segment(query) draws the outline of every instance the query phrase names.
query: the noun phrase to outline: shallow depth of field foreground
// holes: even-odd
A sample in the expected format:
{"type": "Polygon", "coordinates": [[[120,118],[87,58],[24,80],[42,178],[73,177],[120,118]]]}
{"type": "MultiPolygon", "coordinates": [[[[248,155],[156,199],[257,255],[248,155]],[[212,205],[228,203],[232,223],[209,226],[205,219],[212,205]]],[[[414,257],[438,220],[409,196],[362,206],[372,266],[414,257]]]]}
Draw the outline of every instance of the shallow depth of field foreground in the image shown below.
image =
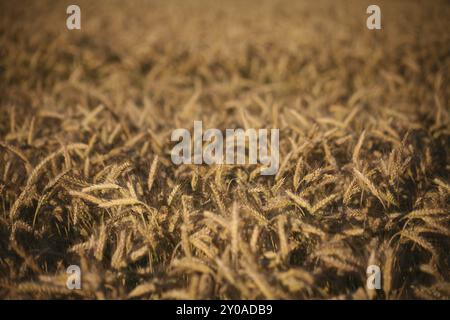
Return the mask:
{"type": "Polygon", "coordinates": [[[0,3],[0,298],[149,299],[450,299],[450,106],[450,5],[448,1],[375,1],[382,9],[382,30],[369,31],[366,27],[368,1],[106,1],[76,2],[81,8],[81,30],[66,30],[66,1],[17,1],[0,3]],[[194,120],[203,120],[203,128],[280,128],[280,167],[276,176],[260,176],[261,165],[174,165],[171,161],[171,132],[178,128],[192,129],[194,120]],[[66,269],[71,265],[81,266],[81,290],[68,290],[66,269]],[[381,289],[368,290],[366,268],[373,264],[381,269],[381,289]]]}

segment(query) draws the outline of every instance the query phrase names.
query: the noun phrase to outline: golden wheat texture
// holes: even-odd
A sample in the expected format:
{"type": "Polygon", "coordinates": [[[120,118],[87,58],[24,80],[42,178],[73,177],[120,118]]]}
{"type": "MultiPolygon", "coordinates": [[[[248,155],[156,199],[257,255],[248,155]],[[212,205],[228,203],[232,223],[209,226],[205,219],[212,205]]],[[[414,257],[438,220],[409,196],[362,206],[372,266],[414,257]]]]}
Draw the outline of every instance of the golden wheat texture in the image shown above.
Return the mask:
{"type": "Polygon", "coordinates": [[[382,10],[382,30],[370,31],[366,27],[368,1],[78,1],[82,14],[82,30],[68,31],[65,1],[21,1],[1,1],[0,8],[0,298],[160,299],[450,299],[450,165],[449,86],[450,64],[450,6],[448,1],[377,1],[382,10]],[[192,128],[193,120],[202,120],[204,128],[280,128],[280,167],[276,176],[260,176],[260,165],[173,165],[170,156],[170,133],[177,128],[192,128]],[[66,268],[76,263],[82,269],[82,290],[66,289],[66,268]],[[382,273],[382,290],[368,290],[366,284],[368,265],[378,265],[382,273]]]}

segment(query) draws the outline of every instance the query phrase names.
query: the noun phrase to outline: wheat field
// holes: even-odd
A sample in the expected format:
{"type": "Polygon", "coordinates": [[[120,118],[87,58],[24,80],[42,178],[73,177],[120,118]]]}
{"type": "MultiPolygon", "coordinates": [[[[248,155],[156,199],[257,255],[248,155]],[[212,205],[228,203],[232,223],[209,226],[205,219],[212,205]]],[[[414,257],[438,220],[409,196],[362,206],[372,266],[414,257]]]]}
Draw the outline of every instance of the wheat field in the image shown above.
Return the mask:
{"type": "Polygon", "coordinates": [[[368,1],[236,1],[77,1],[82,13],[81,30],[67,30],[65,1],[20,1],[0,3],[0,299],[450,299],[450,107],[450,5],[448,1],[376,1],[382,9],[382,30],[366,29],[368,1]],[[260,165],[173,165],[170,156],[172,131],[177,128],[191,128],[194,120],[201,120],[207,128],[280,128],[280,166],[276,176],[260,176],[260,165]],[[68,265],[79,265],[82,272],[82,290],[69,290],[66,285],[68,265]],[[380,290],[368,290],[366,268],[371,265],[380,266],[382,281],[380,290]]]}

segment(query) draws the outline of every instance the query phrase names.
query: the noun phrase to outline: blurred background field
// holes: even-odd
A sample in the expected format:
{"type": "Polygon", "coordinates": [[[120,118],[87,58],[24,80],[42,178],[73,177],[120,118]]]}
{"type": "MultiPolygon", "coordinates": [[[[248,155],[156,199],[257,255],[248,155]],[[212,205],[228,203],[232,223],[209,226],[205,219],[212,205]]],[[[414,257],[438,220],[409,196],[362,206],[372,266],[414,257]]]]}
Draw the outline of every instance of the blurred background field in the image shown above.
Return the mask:
{"type": "Polygon", "coordinates": [[[376,1],[382,11],[382,31],[366,29],[366,9],[373,1],[76,1],[81,9],[81,30],[66,30],[66,1],[1,1],[0,14],[0,298],[101,298],[272,299],[407,299],[412,298],[445,299],[450,298],[449,133],[450,6],[448,1],[376,1]],[[170,133],[177,128],[191,128],[194,120],[202,120],[205,128],[280,128],[280,169],[275,177],[261,177],[258,166],[174,166],[170,160],[170,133]],[[82,290],[67,290],[65,269],[74,263],[82,266],[82,290]],[[375,291],[366,289],[366,267],[378,264],[382,273],[382,289],[375,291]]]}

